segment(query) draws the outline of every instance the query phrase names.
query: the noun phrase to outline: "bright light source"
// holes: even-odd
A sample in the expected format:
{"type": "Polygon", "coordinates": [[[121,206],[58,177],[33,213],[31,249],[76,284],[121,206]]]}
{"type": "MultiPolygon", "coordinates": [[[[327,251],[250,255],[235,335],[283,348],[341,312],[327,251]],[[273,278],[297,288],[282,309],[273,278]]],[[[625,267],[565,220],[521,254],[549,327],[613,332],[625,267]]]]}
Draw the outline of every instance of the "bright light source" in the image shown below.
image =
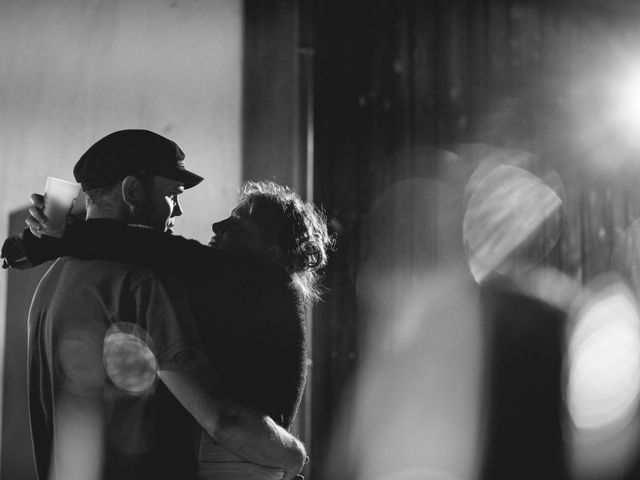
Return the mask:
{"type": "Polygon", "coordinates": [[[611,82],[609,98],[611,102],[610,109],[611,121],[614,127],[625,141],[632,145],[636,146],[640,145],[640,69],[634,68],[618,76],[611,82]]]}

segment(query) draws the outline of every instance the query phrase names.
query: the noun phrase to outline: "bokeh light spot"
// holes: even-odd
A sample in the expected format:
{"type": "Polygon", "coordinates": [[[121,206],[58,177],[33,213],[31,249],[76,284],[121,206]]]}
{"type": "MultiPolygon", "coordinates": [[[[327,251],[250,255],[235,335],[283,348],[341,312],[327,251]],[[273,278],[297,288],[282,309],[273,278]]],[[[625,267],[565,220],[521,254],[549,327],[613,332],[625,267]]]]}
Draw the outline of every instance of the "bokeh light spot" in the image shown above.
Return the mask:
{"type": "Polygon", "coordinates": [[[567,404],[574,426],[579,430],[596,431],[601,434],[614,432],[626,427],[636,410],[640,385],[640,321],[636,304],[627,288],[620,284],[615,284],[589,303],[578,315],[575,328],[570,338],[568,352],[568,367],[567,404]]]}
{"type": "Polygon", "coordinates": [[[569,326],[565,368],[565,398],[568,415],[567,435],[568,443],[568,462],[573,478],[584,480],[607,478],[623,478],[623,474],[636,461],[638,448],[640,444],[640,419],[638,415],[638,404],[640,388],[640,319],[634,294],[619,276],[608,275],[598,278],[590,288],[590,293],[573,312],[569,326]]]}
{"type": "Polygon", "coordinates": [[[102,334],[87,327],[85,328],[71,328],[62,334],[58,347],[58,359],[62,374],[64,378],[63,383],[66,390],[75,394],[83,396],[93,395],[101,390],[105,376],[101,353],[102,345],[102,334]]]}
{"type": "Polygon", "coordinates": [[[555,244],[559,235],[558,226],[563,203],[556,191],[547,185],[538,177],[521,168],[509,165],[501,165],[479,180],[468,203],[463,222],[463,234],[469,267],[475,279],[480,283],[492,272],[506,273],[523,268],[529,268],[542,260],[555,244]],[[537,239],[535,235],[548,225],[549,227],[542,238],[537,239]],[[523,259],[515,254],[525,252],[529,255],[523,259]],[[531,248],[532,239],[541,240],[531,248]]]}
{"type": "Polygon", "coordinates": [[[125,323],[118,323],[111,326],[104,338],[103,360],[108,377],[118,388],[130,394],[137,395],[142,395],[155,384],[158,365],[152,349],[152,344],[146,332],[136,325],[125,323]]]}

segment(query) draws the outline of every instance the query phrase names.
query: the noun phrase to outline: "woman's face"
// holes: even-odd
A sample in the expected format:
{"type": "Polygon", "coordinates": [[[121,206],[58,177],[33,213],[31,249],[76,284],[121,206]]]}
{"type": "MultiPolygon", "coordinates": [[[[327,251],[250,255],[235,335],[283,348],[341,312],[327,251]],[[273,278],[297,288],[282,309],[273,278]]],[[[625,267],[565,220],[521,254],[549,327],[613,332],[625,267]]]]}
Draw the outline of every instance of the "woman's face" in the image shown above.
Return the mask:
{"type": "Polygon", "coordinates": [[[226,219],[212,224],[213,235],[209,243],[209,246],[245,256],[255,257],[270,261],[275,260],[277,251],[275,244],[267,238],[263,231],[255,220],[252,205],[249,201],[241,202],[232,212],[230,216],[226,219]]]}

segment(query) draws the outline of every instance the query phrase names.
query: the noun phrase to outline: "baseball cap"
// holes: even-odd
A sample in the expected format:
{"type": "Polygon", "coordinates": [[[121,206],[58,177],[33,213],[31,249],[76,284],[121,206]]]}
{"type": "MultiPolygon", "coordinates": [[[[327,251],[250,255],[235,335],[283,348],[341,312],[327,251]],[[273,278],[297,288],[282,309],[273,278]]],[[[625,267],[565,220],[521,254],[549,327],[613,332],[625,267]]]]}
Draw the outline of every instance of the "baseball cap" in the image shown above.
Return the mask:
{"type": "Polygon", "coordinates": [[[202,177],[186,169],[184,163],[185,155],[176,143],[158,134],[148,130],[136,129],[128,129],[114,132],[97,141],[80,157],[73,170],[76,181],[81,184],[83,190],[86,191],[115,184],[129,175],[141,174],[156,175],[182,182],[185,189],[193,187],[203,181],[202,177]]]}

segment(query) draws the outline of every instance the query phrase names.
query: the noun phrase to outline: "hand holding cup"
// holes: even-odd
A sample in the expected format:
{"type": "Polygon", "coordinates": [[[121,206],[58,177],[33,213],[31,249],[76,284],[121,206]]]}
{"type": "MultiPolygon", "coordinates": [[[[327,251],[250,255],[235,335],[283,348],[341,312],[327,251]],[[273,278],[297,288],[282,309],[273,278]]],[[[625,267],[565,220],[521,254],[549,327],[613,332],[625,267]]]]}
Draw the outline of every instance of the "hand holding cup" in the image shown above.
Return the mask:
{"type": "Polygon", "coordinates": [[[80,185],[75,183],[69,182],[52,177],[48,177],[46,182],[44,195],[34,194],[31,195],[31,201],[33,206],[29,208],[29,215],[25,220],[32,234],[40,238],[42,234],[58,237],[62,237],[66,226],[67,220],[77,200],[80,190],[80,185]]]}
{"type": "Polygon", "coordinates": [[[30,198],[32,205],[28,210],[28,215],[25,219],[26,224],[33,235],[39,238],[42,236],[43,231],[46,227],[48,222],[48,218],[44,213],[44,196],[39,194],[33,193],[30,198]]]}

